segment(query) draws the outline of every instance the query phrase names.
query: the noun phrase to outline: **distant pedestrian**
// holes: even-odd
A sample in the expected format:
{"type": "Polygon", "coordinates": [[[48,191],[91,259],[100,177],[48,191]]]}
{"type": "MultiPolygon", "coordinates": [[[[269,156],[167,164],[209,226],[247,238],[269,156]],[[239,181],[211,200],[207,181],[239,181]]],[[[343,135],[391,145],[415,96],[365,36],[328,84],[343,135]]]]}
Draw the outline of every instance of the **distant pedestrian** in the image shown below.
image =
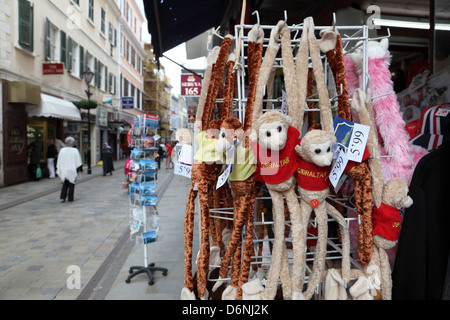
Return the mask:
{"type": "Polygon", "coordinates": [[[49,178],[51,179],[55,178],[55,159],[57,158],[58,152],[56,147],[54,143],[54,139],[51,139],[47,149],[47,165],[49,172],[49,178]]]}
{"type": "Polygon", "coordinates": [[[105,142],[102,149],[101,155],[101,159],[103,163],[103,176],[106,176],[109,172],[111,176],[112,175],[112,171],[114,171],[113,158],[113,149],[105,142]]]}
{"type": "Polygon", "coordinates": [[[160,169],[161,161],[163,159],[164,155],[164,150],[161,145],[160,143],[157,150],[157,156],[155,158],[156,161],[158,166],[158,169],[160,169]]]}
{"type": "Polygon", "coordinates": [[[35,143],[36,142],[31,142],[29,146],[28,145],[29,151],[29,158],[28,171],[29,179],[35,181],[39,180],[40,177],[38,177],[37,172],[37,168],[39,167],[40,163],[40,153],[38,148],[35,143]]]}
{"type": "Polygon", "coordinates": [[[78,149],[74,148],[75,139],[72,137],[67,137],[65,140],[66,147],[62,148],[58,155],[57,162],[57,169],[56,173],[60,178],[62,180],[63,184],[60,195],[60,201],[65,203],[66,196],[69,202],[71,202],[74,200],[74,193],[75,185],[78,173],[77,169],[82,165],[81,156],[78,149]]]}
{"type": "Polygon", "coordinates": [[[173,147],[172,145],[168,143],[166,146],[167,150],[166,167],[166,169],[170,169],[172,164],[172,157],[173,147]]]}

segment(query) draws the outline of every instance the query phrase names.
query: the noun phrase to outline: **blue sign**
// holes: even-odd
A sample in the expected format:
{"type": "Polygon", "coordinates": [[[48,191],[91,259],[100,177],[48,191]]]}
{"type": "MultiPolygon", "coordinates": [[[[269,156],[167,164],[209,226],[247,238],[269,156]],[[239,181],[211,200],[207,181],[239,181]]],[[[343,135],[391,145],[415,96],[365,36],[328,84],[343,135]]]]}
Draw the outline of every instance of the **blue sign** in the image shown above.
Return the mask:
{"type": "Polygon", "coordinates": [[[122,109],[133,109],[134,107],[134,97],[122,97],[122,109]]]}

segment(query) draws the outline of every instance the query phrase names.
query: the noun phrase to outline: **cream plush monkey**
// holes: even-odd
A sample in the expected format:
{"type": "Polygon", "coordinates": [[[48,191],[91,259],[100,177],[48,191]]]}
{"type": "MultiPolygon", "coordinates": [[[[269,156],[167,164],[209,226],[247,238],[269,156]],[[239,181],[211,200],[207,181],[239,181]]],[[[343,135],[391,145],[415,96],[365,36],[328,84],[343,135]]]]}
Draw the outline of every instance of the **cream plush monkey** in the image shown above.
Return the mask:
{"type": "MultiPolygon", "coordinates": [[[[295,181],[294,174],[297,167],[298,156],[294,148],[299,142],[300,133],[296,127],[298,107],[293,107],[299,103],[294,94],[288,95],[289,111],[292,117],[283,115],[278,111],[270,111],[263,114],[262,109],[262,100],[264,93],[264,87],[267,83],[279,48],[278,39],[281,32],[286,25],[284,21],[281,21],[272,29],[269,42],[260,71],[257,87],[253,117],[252,144],[260,174],[268,189],[273,203],[274,235],[275,235],[270,268],[267,276],[268,280],[263,295],[263,299],[271,300],[275,297],[279,278],[281,278],[284,299],[291,299],[292,295],[291,288],[291,283],[284,234],[285,217],[284,212],[284,196],[291,216],[299,216],[300,209],[295,189],[295,181]]],[[[295,76],[286,81],[287,89],[290,93],[297,87],[295,76]]],[[[283,62],[285,66],[283,70],[287,69],[289,64],[293,69],[293,60],[288,59],[283,62]]],[[[290,37],[287,33],[287,42],[290,50],[290,37]]]]}
{"type": "MultiPolygon", "coordinates": [[[[322,130],[310,130],[301,140],[301,144],[295,147],[300,157],[296,174],[300,199],[300,218],[291,217],[292,221],[293,253],[293,299],[310,299],[321,279],[322,273],[325,267],[325,261],[328,233],[327,219],[329,215],[339,222],[341,229],[346,227],[345,220],[337,210],[326,202],[326,198],[329,194],[330,183],[329,178],[333,156],[332,147],[336,142],[333,129],[331,107],[324,77],[317,40],[314,34],[314,23],[311,17],[304,19],[301,41],[297,61],[296,72],[300,90],[298,91],[300,102],[299,106],[300,110],[298,117],[298,129],[303,127],[303,116],[306,100],[308,73],[308,47],[310,52],[314,75],[319,96],[320,117],[322,130]],[[318,223],[318,238],[315,257],[312,272],[309,278],[307,290],[303,293],[303,285],[306,263],[306,229],[313,209],[318,223]]],[[[342,277],[345,284],[350,280],[349,249],[349,243],[347,237],[343,259],[342,277]]],[[[346,233],[349,230],[340,230],[346,233]]]]}
{"type": "MultiPolygon", "coordinates": [[[[365,92],[360,89],[356,89],[353,95],[353,99],[351,105],[352,109],[356,112],[362,124],[370,126],[369,137],[368,136],[367,146],[372,155],[368,162],[371,167],[374,203],[372,216],[373,222],[372,232],[374,245],[372,258],[365,270],[368,277],[377,281],[381,290],[381,295],[383,300],[391,300],[392,287],[391,270],[389,260],[385,250],[393,248],[397,243],[401,222],[400,209],[410,207],[413,203],[412,199],[408,196],[408,188],[406,180],[402,178],[394,178],[388,181],[384,184],[383,173],[380,158],[380,149],[377,138],[370,95],[370,88],[365,92]]],[[[374,294],[368,294],[365,285],[368,282],[363,281],[355,283],[354,287],[352,291],[356,299],[373,299],[374,294]]]]}

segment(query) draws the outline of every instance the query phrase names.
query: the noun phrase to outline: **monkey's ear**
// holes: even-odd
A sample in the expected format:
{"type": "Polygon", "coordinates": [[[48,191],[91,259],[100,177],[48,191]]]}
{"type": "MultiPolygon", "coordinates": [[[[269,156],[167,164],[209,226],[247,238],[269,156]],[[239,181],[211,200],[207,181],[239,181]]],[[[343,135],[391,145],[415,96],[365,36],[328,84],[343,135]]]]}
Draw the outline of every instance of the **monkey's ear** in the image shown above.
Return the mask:
{"type": "Polygon", "coordinates": [[[290,116],[286,116],[286,121],[289,126],[292,122],[292,118],[290,116]]]}

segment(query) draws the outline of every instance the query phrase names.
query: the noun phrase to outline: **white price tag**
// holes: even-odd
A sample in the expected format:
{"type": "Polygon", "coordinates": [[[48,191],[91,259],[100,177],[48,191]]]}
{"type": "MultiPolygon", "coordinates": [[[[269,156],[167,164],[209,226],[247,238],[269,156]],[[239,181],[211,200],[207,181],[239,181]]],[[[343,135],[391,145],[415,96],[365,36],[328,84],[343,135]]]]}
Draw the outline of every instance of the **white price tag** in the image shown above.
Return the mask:
{"type": "Polygon", "coordinates": [[[227,166],[223,173],[219,176],[216,186],[216,189],[218,189],[225,184],[225,183],[228,179],[228,177],[231,171],[232,166],[227,166]]]}
{"type": "Polygon", "coordinates": [[[224,171],[219,177],[216,185],[216,189],[218,189],[225,184],[225,183],[228,179],[229,176],[232,171],[233,164],[234,162],[234,158],[237,141],[235,140],[233,145],[227,150],[226,155],[226,162],[224,171]]]}
{"type": "Polygon", "coordinates": [[[355,123],[353,128],[348,147],[347,156],[348,160],[356,161],[357,162],[361,162],[367,142],[369,133],[370,127],[362,124],[355,123]]]}
{"type": "Polygon", "coordinates": [[[191,178],[191,166],[178,163],[175,163],[174,170],[174,174],[180,175],[185,177],[187,178],[191,178]]]}
{"type": "Polygon", "coordinates": [[[329,178],[334,188],[336,188],[337,185],[341,177],[348,162],[347,153],[346,155],[345,151],[341,149],[337,157],[333,167],[330,173],[329,178]]]}
{"type": "Polygon", "coordinates": [[[187,165],[192,165],[193,163],[193,148],[192,146],[187,144],[183,144],[180,151],[178,159],[178,162],[187,165]]]}

